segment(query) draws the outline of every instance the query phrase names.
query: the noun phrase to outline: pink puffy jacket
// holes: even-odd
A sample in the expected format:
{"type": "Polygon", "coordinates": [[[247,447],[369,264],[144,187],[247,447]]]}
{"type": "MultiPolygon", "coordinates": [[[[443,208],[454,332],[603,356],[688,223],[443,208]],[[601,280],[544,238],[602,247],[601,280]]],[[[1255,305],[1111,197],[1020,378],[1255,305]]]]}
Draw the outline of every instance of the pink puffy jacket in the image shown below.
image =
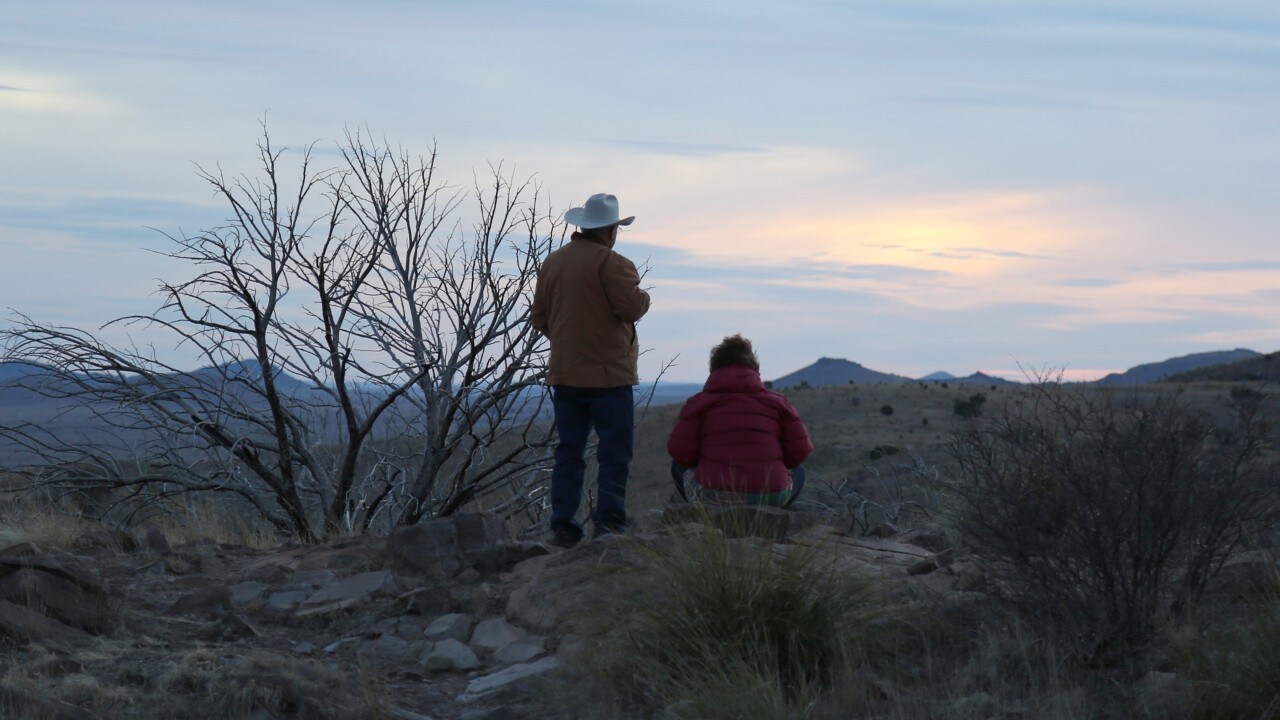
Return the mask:
{"type": "Polygon", "coordinates": [[[672,458],[685,467],[695,466],[698,484],[708,489],[756,493],[771,493],[786,489],[790,482],[787,470],[802,464],[814,447],[795,409],[784,396],[765,389],[758,372],[750,367],[736,365],[713,371],[701,392],[687,400],[668,441],[668,451],[672,458]]]}

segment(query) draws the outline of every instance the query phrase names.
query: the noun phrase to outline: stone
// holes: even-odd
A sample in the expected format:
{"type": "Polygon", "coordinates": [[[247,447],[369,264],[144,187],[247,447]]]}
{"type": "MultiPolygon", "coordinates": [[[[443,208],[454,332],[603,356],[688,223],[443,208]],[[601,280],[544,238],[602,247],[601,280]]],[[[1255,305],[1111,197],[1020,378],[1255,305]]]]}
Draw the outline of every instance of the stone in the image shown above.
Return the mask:
{"type": "Polygon", "coordinates": [[[270,587],[264,583],[252,581],[246,581],[234,585],[229,588],[232,604],[237,607],[254,607],[260,605],[270,587]]]}
{"type": "Polygon", "coordinates": [[[106,590],[98,580],[96,575],[85,568],[77,558],[65,552],[42,553],[29,543],[22,543],[0,551],[0,578],[24,568],[38,571],[69,580],[88,592],[95,594],[105,594],[106,590]]]}
{"type": "MultiPolygon", "coordinates": [[[[487,548],[511,543],[513,539],[509,524],[504,518],[494,513],[459,513],[447,518],[455,525],[458,542],[464,553],[469,553],[487,548]]],[[[431,522],[441,522],[447,519],[441,518],[431,522]]]]}
{"type": "Polygon", "coordinates": [[[60,652],[69,652],[88,644],[92,637],[83,631],[50,618],[40,613],[9,602],[0,600],[0,637],[7,638],[19,644],[38,644],[60,652]]]}
{"type": "Polygon", "coordinates": [[[592,607],[599,607],[619,586],[617,574],[626,571],[634,558],[621,550],[625,543],[587,543],[583,547],[527,561],[515,569],[516,575],[529,578],[510,592],[505,608],[505,618],[537,633],[569,633],[594,634],[579,626],[592,622],[593,613],[587,612],[592,607]],[[597,557],[590,554],[592,547],[599,549],[607,546],[609,551],[597,557]]]}
{"type": "Polygon", "coordinates": [[[527,632],[520,628],[509,623],[504,618],[492,618],[480,622],[474,628],[469,642],[473,646],[493,651],[527,637],[527,632]]]}
{"type": "Polygon", "coordinates": [[[481,666],[479,658],[469,646],[455,639],[444,639],[432,645],[419,661],[419,665],[429,672],[443,672],[475,669],[481,666]]]}
{"type": "Polygon", "coordinates": [[[914,529],[900,532],[892,538],[899,542],[914,545],[933,552],[938,553],[953,547],[953,543],[943,531],[935,529],[914,529]]]}
{"type": "Polygon", "coordinates": [[[8,601],[46,615],[58,621],[92,633],[102,633],[108,628],[110,616],[106,592],[99,586],[91,583],[80,584],[62,573],[56,573],[25,567],[0,577],[0,600],[8,601]]]}
{"type": "Polygon", "coordinates": [[[410,641],[391,635],[382,635],[374,639],[361,641],[356,650],[357,658],[366,663],[370,662],[395,665],[409,665],[418,660],[422,654],[426,643],[420,640],[416,641],[410,641]]]}
{"type": "Polygon", "coordinates": [[[469,708],[459,715],[458,720],[508,720],[519,716],[519,711],[512,707],[504,705],[496,707],[485,707],[469,708]]]}
{"type": "Polygon", "coordinates": [[[449,522],[430,521],[421,524],[408,527],[391,534],[386,540],[386,553],[394,567],[423,574],[435,580],[449,580],[462,570],[464,566],[455,526],[449,522]]]}
{"type": "Polygon", "coordinates": [[[394,577],[390,571],[374,571],[360,574],[340,580],[311,594],[303,603],[302,613],[312,610],[349,607],[377,595],[384,595],[394,593],[396,586],[394,577]]]}
{"type": "Polygon", "coordinates": [[[947,566],[953,563],[956,557],[955,549],[951,548],[915,562],[908,566],[907,571],[907,575],[921,575],[930,573],[936,570],[947,566]]]}
{"type": "Polygon", "coordinates": [[[503,664],[513,664],[527,662],[545,653],[546,638],[539,636],[529,636],[517,640],[495,650],[493,657],[496,662],[503,664]]]}
{"type": "Polygon", "coordinates": [[[266,606],[267,610],[278,613],[293,613],[302,603],[306,598],[308,593],[304,591],[283,591],[270,594],[267,599],[266,606]]]}
{"type": "Polygon", "coordinates": [[[231,593],[225,585],[212,585],[181,596],[165,611],[166,615],[174,616],[183,615],[196,615],[208,617],[220,617],[226,614],[231,606],[231,593]]]}
{"type": "Polygon", "coordinates": [[[165,556],[163,564],[166,571],[172,574],[179,575],[197,574],[203,572],[204,568],[204,560],[202,556],[185,554],[170,554],[165,556]]]}
{"type": "Polygon", "coordinates": [[[754,536],[777,540],[783,539],[796,532],[818,524],[820,520],[817,516],[784,509],[764,506],[702,504],[696,504],[668,506],[663,512],[661,523],[668,527],[691,523],[700,523],[717,529],[730,537],[741,537],[754,536]]]}
{"type": "Polygon", "coordinates": [[[474,678],[468,684],[464,693],[456,697],[459,702],[470,703],[499,691],[519,684],[523,681],[555,670],[561,665],[555,657],[546,657],[531,663],[522,663],[510,666],[502,670],[474,678]]]}
{"type": "Polygon", "coordinates": [[[325,653],[330,654],[335,653],[345,646],[351,644],[358,644],[360,638],[347,637],[333,642],[326,646],[323,650],[325,653]]]}
{"type": "Polygon", "coordinates": [[[385,542],[378,538],[370,536],[352,538],[324,547],[312,548],[301,555],[298,559],[298,569],[303,570],[329,570],[341,575],[350,575],[374,570],[385,566],[384,558],[385,542]]]}
{"type": "Polygon", "coordinates": [[[167,556],[172,552],[171,547],[163,531],[155,527],[150,527],[146,529],[145,540],[145,545],[148,553],[157,556],[167,556]]]}
{"type": "Polygon", "coordinates": [[[285,590],[317,590],[337,580],[337,574],[331,570],[322,569],[297,572],[290,576],[281,588],[285,590]]]}
{"type": "Polygon", "coordinates": [[[424,637],[428,640],[437,642],[442,640],[449,639],[464,641],[470,636],[473,620],[471,615],[460,613],[450,613],[437,618],[428,625],[424,632],[424,637]]]}

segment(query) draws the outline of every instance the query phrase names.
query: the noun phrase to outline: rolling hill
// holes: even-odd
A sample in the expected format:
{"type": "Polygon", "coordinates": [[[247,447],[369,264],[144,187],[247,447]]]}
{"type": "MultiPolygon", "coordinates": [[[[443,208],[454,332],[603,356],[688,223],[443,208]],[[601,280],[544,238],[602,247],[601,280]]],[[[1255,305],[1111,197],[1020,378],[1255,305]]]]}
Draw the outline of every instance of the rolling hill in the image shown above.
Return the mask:
{"type": "Polygon", "coordinates": [[[1168,376],[1164,381],[1171,382],[1193,382],[1216,381],[1239,382],[1272,382],[1280,380],[1280,352],[1270,353],[1229,363],[1200,368],[1168,376]]]}
{"type": "Polygon", "coordinates": [[[1167,359],[1163,361],[1143,364],[1131,368],[1123,373],[1114,373],[1097,380],[1097,384],[1110,385],[1130,385],[1156,382],[1172,376],[1204,368],[1223,365],[1256,358],[1261,354],[1250,349],[1238,348],[1233,350],[1198,353],[1167,359]]]}
{"type": "Polygon", "coordinates": [[[844,359],[822,357],[813,364],[778,378],[772,381],[773,387],[779,389],[805,385],[813,387],[832,385],[915,382],[915,380],[907,377],[871,370],[857,363],[844,359]]]}

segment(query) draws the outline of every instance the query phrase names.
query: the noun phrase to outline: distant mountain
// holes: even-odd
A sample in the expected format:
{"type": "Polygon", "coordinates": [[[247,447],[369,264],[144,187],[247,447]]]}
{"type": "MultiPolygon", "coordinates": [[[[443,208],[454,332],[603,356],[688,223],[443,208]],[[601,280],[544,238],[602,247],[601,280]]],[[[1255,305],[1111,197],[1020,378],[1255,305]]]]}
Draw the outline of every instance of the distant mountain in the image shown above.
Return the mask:
{"type": "Polygon", "coordinates": [[[922,377],[918,379],[923,382],[936,381],[949,381],[957,378],[956,376],[944,371],[938,371],[922,377]]]}
{"type": "MultiPolygon", "coordinates": [[[[263,374],[259,363],[254,360],[237,360],[221,366],[204,367],[190,373],[188,377],[221,389],[227,381],[245,384],[258,388],[262,387],[263,374]]],[[[276,388],[281,394],[294,395],[305,393],[317,389],[313,383],[299,379],[286,373],[282,369],[274,368],[271,374],[276,388]]]]}
{"type": "Polygon", "coordinates": [[[0,362],[0,383],[8,383],[26,377],[34,375],[48,374],[52,371],[49,367],[40,364],[18,361],[10,361],[8,362],[0,362]]]}
{"type": "Polygon", "coordinates": [[[636,400],[640,400],[642,395],[653,391],[648,403],[653,406],[682,403],[690,397],[703,389],[704,383],[684,383],[659,381],[656,386],[652,383],[646,384],[642,383],[636,390],[636,400]]]}
{"type": "Polygon", "coordinates": [[[968,376],[955,378],[951,382],[958,384],[973,384],[971,385],[1001,386],[1018,385],[1020,383],[1003,378],[986,374],[979,371],[968,376]]]}
{"type": "Polygon", "coordinates": [[[812,386],[883,383],[896,383],[915,382],[912,378],[870,370],[857,363],[842,359],[823,357],[811,365],[781,377],[771,382],[774,388],[779,389],[799,386],[803,383],[812,386]]]}
{"type": "Polygon", "coordinates": [[[922,382],[928,382],[967,385],[1015,385],[1019,383],[1002,378],[985,374],[979,371],[964,377],[956,376],[946,372],[940,371],[923,377],[918,380],[922,382]]]}
{"type": "Polygon", "coordinates": [[[1164,380],[1170,382],[1226,381],[1245,382],[1280,381],[1280,352],[1270,353],[1229,363],[1210,366],[1171,375],[1164,380]]]}
{"type": "Polygon", "coordinates": [[[1122,373],[1114,373],[1097,380],[1097,384],[1114,385],[1146,384],[1159,381],[1171,376],[1199,369],[1247,360],[1259,357],[1261,353],[1248,349],[1238,348],[1233,350],[1198,353],[1177,357],[1158,362],[1138,365],[1122,373]]]}

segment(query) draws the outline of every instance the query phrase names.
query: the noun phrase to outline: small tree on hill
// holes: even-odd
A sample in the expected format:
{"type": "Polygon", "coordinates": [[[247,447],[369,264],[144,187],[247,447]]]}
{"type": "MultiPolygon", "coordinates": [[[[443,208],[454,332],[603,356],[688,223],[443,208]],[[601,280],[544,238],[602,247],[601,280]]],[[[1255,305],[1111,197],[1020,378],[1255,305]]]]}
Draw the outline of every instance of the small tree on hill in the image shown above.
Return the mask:
{"type": "Polygon", "coordinates": [[[88,412],[114,429],[115,442],[90,445],[35,425],[0,428],[0,433],[42,462],[18,470],[29,486],[54,490],[111,488],[118,507],[135,513],[193,493],[223,493],[239,499],[284,533],[306,539],[414,523],[425,517],[451,514],[475,499],[502,494],[501,512],[514,513],[537,499],[551,438],[542,414],[545,343],[527,324],[528,301],[539,263],[564,232],[535,185],[494,170],[465,191],[437,179],[435,149],[423,158],[348,132],[337,167],[316,169],[309,147],[292,173],[265,132],[259,144],[260,173],[255,177],[200,171],[229,212],[226,224],[192,235],[171,235],[169,257],[186,262],[192,274],[159,287],[165,302],[155,314],[114,320],[162,328],[208,367],[187,373],[161,361],[150,349],[111,347],[90,333],[22,318],[1,334],[5,359],[40,363],[54,370],[31,388],[88,412]],[[73,462],[75,478],[60,470],[73,462]]]}

